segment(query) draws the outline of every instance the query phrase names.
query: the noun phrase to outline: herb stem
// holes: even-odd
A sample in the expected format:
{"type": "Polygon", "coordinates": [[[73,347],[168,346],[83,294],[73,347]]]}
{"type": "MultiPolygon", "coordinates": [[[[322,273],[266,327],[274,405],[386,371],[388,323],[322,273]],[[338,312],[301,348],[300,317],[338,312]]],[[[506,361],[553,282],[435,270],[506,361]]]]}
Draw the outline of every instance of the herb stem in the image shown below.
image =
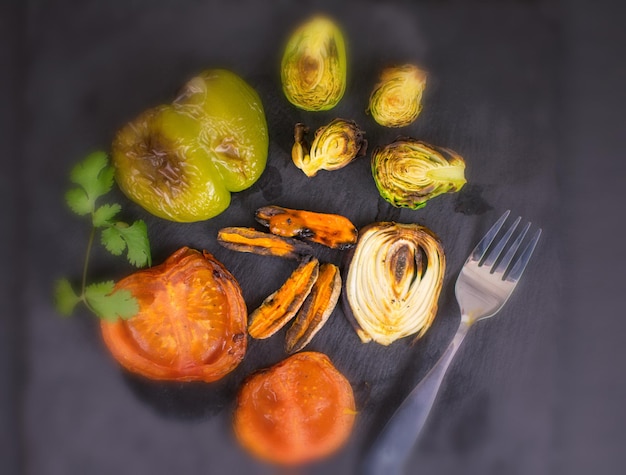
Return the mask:
{"type": "Polygon", "coordinates": [[[87,277],[89,261],[91,251],[95,237],[95,231],[96,233],[95,227],[92,226],[86,250],[83,268],[82,280],[81,287],[81,295],[84,299],[85,294],[87,277]]]}

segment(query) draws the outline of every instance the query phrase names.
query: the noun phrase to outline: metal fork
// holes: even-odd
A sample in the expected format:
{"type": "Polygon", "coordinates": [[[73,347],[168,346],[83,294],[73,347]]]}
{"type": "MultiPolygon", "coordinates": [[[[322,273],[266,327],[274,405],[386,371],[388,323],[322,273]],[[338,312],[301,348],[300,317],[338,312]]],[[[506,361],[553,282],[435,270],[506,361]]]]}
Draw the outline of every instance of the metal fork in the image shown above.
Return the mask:
{"type": "Polygon", "coordinates": [[[481,240],[467,259],[457,279],[455,290],[456,296],[461,312],[461,319],[459,327],[451,342],[441,357],[420,383],[416,386],[390,419],[363,461],[362,473],[370,475],[395,475],[403,473],[405,464],[430,412],[444,376],[453,358],[471,326],[478,321],[495,315],[503,306],[510,296],[528,263],[541,234],[541,229],[537,230],[522,251],[518,253],[521,244],[530,227],[529,222],[507,248],[508,243],[522,218],[518,217],[498,241],[493,242],[511,211],[506,211],[481,240]]]}

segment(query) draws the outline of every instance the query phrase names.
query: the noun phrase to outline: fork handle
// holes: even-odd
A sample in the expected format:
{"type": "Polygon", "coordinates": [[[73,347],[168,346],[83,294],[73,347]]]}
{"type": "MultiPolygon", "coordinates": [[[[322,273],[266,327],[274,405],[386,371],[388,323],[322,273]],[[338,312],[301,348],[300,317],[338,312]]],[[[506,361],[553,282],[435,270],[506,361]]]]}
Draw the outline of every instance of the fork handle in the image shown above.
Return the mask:
{"type": "Polygon", "coordinates": [[[399,407],[388,422],[363,461],[361,473],[365,475],[398,475],[402,474],[407,460],[432,408],[441,383],[448,368],[470,327],[466,319],[462,319],[459,328],[441,357],[422,380],[411,392],[399,407]]]}

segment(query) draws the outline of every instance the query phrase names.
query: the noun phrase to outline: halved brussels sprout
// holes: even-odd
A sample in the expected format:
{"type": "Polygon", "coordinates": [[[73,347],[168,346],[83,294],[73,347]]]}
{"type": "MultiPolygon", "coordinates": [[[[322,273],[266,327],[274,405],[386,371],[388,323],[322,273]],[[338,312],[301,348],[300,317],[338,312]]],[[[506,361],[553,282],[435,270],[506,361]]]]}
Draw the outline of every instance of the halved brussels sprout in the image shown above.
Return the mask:
{"type": "Polygon", "coordinates": [[[284,92],[288,100],[297,107],[310,111],[318,111],[331,109],[339,102],[344,93],[346,85],[346,56],[344,40],[340,29],[329,19],[322,17],[316,17],[298,28],[291,36],[286,46],[281,65],[281,78],[284,92]]]}
{"type": "Polygon", "coordinates": [[[465,168],[465,163],[462,157],[449,149],[433,146],[411,138],[401,138],[384,147],[378,148],[373,152],[371,164],[373,176],[377,187],[382,197],[395,206],[416,209],[423,207],[429,199],[444,193],[459,191],[466,182],[464,174],[465,168]]]}
{"type": "Polygon", "coordinates": [[[364,137],[364,133],[353,120],[333,119],[329,124],[318,129],[310,148],[305,139],[308,129],[303,123],[296,124],[294,132],[295,143],[292,149],[292,157],[294,164],[310,177],[315,176],[320,169],[330,171],[343,168],[359,156],[365,155],[367,147],[367,141],[364,137]]]}
{"type": "Polygon", "coordinates": [[[386,345],[406,336],[417,334],[417,338],[421,337],[431,325],[436,313],[445,270],[445,257],[443,248],[438,238],[428,228],[415,224],[403,224],[388,222],[372,223],[362,230],[347,272],[344,295],[349,305],[345,313],[354,319],[357,333],[363,342],[374,341],[386,345]]]}
{"type": "Polygon", "coordinates": [[[386,68],[381,74],[380,81],[375,87],[369,99],[369,112],[378,124],[388,127],[401,127],[409,125],[416,120],[422,109],[421,98],[426,85],[426,73],[414,65],[408,64],[402,66],[386,68]]]}

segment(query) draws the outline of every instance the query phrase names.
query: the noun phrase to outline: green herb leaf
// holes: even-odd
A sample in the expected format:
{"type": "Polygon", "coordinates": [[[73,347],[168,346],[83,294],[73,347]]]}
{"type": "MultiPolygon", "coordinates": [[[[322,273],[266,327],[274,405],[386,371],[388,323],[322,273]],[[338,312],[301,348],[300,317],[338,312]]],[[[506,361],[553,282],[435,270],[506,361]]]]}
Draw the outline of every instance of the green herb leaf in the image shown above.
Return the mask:
{"type": "Polygon", "coordinates": [[[110,222],[121,210],[121,206],[118,204],[105,204],[96,209],[93,216],[93,226],[97,228],[110,224],[110,222]]]}
{"type": "Polygon", "coordinates": [[[114,290],[114,281],[108,281],[103,283],[93,284],[86,287],[85,292],[85,298],[88,305],[100,318],[110,321],[114,321],[118,318],[125,319],[129,319],[138,313],[139,309],[139,305],[137,301],[128,290],[114,290]]]}
{"type": "Polygon", "coordinates": [[[109,252],[115,255],[120,255],[127,248],[127,258],[130,263],[137,267],[142,267],[147,265],[151,265],[151,258],[149,240],[147,234],[147,228],[145,224],[142,220],[137,220],[130,226],[123,222],[119,222],[103,230],[101,236],[101,242],[109,252]]]}
{"type": "Polygon", "coordinates": [[[69,175],[72,182],[81,186],[84,190],[91,205],[92,211],[95,207],[95,201],[101,196],[109,192],[113,186],[114,180],[114,171],[113,167],[109,166],[106,153],[99,151],[91,154],[85,159],[74,167],[69,175]]]}
{"type": "Polygon", "coordinates": [[[67,191],[65,195],[66,202],[70,209],[75,213],[81,216],[87,215],[92,212],[94,203],[91,201],[83,189],[78,188],[74,188],[67,191]]]}
{"type": "Polygon", "coordinates": [[[70,283],[67,279],[62,279],[56,282],[54,293],[54,298],[56,311],[64,316],[69,316],[72,314],[74,307],[82,300],[74,291],[70,283]]]}
{"type": "Polygon", "coordinates": [[[113,225],[102,230],[101,237],[101,242],[104,247],[112,254],[116,256],[121,255],[126,248],[126,243],[115,225],[113,225]]]}
{"type": "Polygon", "coordinates": [[[151,259],[150,246],[145,222],[141,220],[137,220],[130,226],[126,228],[122,228],[121,231],[128,248],[127,257],[130,263],[136,267],[151,266],[151,259]]]}
{"type": "Polygon", "coordinates": [[[92,231],[88,244],[83,270],[80,295],[76,293],[68,280],[64,279],[57,282],[54,291],[55,304],[58,312],[63,315],[70,315],[78,303],[82,302],[99,317],[107,320],[124,319],[130,318],[139,311],[138,302],[128,290],[116,290],[112,281],[86,286],[88,264],[93,242],[92,236],[96,228],[102,229],[101,241],[105,248],[114,255],[121,255],[126,249],[129,262],[138,267],[152,264],[146,224],[142,221],[137,221],[130,226],[123,222],[114,222],[115,217],[121,212],[121,206],[116,203],[102,205],[96,208],[96,201],[111,190],[114,182],[114,168],[109,165],[107,154],[103,152],[96,152],[91,154],[73,168],[70,175],[70,180],[79,187],[68,190],[65,195],[66,202],[70,209],[80,216],[91,215],[92,231]]]}

